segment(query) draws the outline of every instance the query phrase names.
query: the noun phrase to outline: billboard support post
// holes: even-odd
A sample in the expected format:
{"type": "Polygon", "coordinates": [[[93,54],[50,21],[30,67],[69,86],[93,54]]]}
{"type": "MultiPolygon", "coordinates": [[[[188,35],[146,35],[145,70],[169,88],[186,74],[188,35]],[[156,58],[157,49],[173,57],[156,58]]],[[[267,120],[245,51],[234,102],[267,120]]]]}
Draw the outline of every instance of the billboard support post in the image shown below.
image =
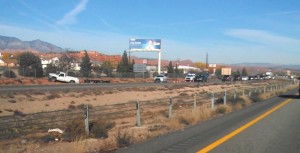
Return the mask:
{"type": "Polygon", "coordinates": [[[162,73],[161,72],[161,51],[158,51],[158,74],[162,73]]]}

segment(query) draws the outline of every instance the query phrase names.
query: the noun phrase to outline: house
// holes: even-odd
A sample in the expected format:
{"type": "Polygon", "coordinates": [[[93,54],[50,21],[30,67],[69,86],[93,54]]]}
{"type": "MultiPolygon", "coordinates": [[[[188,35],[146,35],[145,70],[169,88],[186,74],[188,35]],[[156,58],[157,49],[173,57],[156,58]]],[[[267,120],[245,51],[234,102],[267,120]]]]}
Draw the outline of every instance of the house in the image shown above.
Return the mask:
{"type": "Polygon", "coordinates": [[[41,60],[42,68],[45,69],[46,68],[48,64],[55,64],[53,65],[58,66],[59,62],[59,58],[57,57],[53,57],[55,58],[41,58],[41,60]]]}
{"type": "Polygon", "coordinates": [[[0,60],[0,66],[13,67],[14,67],[18,65],[18,60],[16,59],[4,59],[0,60]]]}

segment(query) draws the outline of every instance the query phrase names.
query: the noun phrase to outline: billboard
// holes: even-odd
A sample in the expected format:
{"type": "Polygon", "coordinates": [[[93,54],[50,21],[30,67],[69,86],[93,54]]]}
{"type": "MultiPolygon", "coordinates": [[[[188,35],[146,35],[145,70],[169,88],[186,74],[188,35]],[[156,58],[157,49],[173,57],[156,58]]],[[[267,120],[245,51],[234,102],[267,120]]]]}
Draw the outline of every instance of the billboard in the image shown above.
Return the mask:
{"type": "Polygon", "coordinates": [[[222,68],[221,71],[221,75],[231,75],[231,68],[222,68]]]}
{"type": "Polygon", "coordinates": [[[161,48],[161,39],[130,39],[129,42],[129,49],[132,50],[143,50],[150,51],[155,50],[153,51],[160,50],[161,48]]]}
{"type": "Polygon", "coordinates": [[[209,67],[214,68],[216,68],[216,64],[209,64],[209,67]]]}

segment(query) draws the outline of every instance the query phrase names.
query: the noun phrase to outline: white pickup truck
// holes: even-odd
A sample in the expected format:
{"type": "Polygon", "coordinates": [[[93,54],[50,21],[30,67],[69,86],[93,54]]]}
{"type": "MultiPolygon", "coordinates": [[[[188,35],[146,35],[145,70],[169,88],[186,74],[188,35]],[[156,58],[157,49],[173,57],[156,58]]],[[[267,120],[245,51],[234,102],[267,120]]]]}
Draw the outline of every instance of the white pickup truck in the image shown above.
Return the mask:
{"type": "Polygon", "coordinates": [[[56,82],[56,81],[68,83],[79,83],[79,79],[75,77],[68,76],[63,72],[58,72],[56,73],[49,73],[48,79],[50,80],[48,81],[56,82]]]}

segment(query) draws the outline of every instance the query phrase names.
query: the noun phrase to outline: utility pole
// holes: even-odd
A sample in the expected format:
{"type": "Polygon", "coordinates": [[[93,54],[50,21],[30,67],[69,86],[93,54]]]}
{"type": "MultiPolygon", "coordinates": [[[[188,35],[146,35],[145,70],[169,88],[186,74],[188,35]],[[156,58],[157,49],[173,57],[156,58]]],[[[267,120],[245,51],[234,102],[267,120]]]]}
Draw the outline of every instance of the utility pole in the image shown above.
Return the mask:
{"type": "Polygon", "coordinates": [[[206,69],[208,69],[208,53],[206,53],[206,69]]]}

